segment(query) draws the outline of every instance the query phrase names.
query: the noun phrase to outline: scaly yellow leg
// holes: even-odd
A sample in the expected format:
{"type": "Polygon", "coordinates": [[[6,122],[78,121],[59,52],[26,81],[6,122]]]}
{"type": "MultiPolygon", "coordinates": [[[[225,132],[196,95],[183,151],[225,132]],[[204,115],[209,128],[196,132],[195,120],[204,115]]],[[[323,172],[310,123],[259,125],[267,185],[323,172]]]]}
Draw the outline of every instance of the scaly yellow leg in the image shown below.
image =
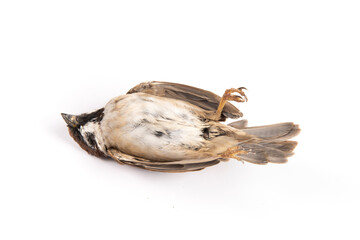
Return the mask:
{"type": "Polygon", "coordinates": [[[235,88],[227,89],[223,95],[220,102],[218,107],[216,113],[217,118],[220,119],[223,109],[227,101],[245,102],[248,100],[244,92],[243,93],[243,89],[248,90],[244,87],[239,87],[241,88],[235,88]],[[235,95],[232,93],[239,93],[239,95],[235,95]]]}

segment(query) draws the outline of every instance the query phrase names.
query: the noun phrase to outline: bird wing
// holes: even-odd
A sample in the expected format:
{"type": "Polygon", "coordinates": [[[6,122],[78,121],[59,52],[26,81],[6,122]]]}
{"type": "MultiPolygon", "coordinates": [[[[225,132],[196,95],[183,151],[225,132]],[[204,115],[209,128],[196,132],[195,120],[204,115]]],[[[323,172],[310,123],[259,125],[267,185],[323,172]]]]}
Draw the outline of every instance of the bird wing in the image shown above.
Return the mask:
{"type": "Polygon", "coordinates": [[[179,172],[196,171],[204,169],[204,168],[218,164],[221,160],[227,160],[224,158],[210,158],[202,159],[184,160],[168,162],[162,162],[131,156],[121,152],[115,148],[111,148],[107,151],[111,158],[112,158],[121,164],[126,164],[142,168],[149,170],[163,172],[179,172]]]}
{"type": "MultiPolygon", "coordinates": [[[[185,101],[192,104],[197,106],[205,110],[212,111],[216,111],[218,107],[221,97],[213,93],[212,92],[186,85],[174,83],[166,82],[161,82],[153,81],[151,82],[147,82],[141,83],[128,91],[127,94],[137,93],[140,92],[162,97],[165,97],[185,101]]],[[[222,120],[224,120],[228,117],[231,118],[237,118],[242,117],[242,113],[235,106],[228,102],[227,101],[222,112],[222,120]]]]}

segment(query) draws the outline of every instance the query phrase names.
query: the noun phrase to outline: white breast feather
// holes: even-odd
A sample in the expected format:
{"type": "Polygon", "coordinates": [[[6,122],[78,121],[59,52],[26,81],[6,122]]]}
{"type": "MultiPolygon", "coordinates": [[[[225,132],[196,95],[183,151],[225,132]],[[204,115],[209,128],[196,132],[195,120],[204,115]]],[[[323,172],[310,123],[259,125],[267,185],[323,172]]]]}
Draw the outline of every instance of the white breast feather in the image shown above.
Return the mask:
{"type": "Polygon", "coordinates": [[[200,148],[204,140],[201,136],[204,125],[193,112],[192,106],[184,102],[147,95],[142,93],[128,95],[122,96],[120,101],[116,98],[112,100],[105,106],[104,117],[101,123],[101,128],[108,144],[115,146],[122,151],[134,151],[131,153],[140,156],[144,154],[151,155],[161,158],[162,157],[179,158],[184,157],[184,151],[187,148],[200,148]],[[156,136],[156,133],[162,136],[156,136]]]}

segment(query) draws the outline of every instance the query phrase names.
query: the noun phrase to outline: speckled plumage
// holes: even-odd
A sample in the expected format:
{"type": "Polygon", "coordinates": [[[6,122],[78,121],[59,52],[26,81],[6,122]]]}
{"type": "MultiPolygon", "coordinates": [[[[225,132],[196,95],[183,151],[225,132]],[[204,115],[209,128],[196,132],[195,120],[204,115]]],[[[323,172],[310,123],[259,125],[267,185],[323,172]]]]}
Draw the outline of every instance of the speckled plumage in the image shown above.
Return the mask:
{"type": "Polygon", "coordinates": [[[131,89],[127,94],[111,99],[104,108],[92,113],[84,114],[77,116],[62,114],[68,125],[70,133],[80,146],[91,154],[102,157],[111,157],[119,162],[144,168],[149,170],[169,172],[179,172],[200,170],[206,167],[214,165],[221,161],[233,158],[259,164],[270,162],[280,163],[285,162],[296,146],[296,142],[287,140],[299,132],[298,126],[291,123],[285,123],[266,126],[247,128],[246,121],[242,120],[228,125],[220,123],[228,117],[233,118],[241,117],[242,113],[233,105],[225,100],[243,101],[243,90],[234,90],[242,96],[231,95],[227,91],[222,98],[211,92],[185,85],[161,82],[151,82],[140,84],[131,89]],[[220,103],[223,107],[218,107],[220,103]]]}

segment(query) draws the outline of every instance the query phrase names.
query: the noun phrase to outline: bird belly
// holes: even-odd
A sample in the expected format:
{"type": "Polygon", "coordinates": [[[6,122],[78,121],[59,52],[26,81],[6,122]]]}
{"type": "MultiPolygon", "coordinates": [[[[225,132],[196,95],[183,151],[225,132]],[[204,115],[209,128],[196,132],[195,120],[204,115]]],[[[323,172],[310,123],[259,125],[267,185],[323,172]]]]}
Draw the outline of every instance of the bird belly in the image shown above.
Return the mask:
{"type": "Polygon", "coordinates": [[[101,126],[104,138],[108,146],[115,147],[119,150],[130,155],[161,161],[167,161],[194,158],[210,157],[207,148],[206,141],[203,137],[203,129],[207,126],[204,122],[200,120],[196,112],[200,110],[190,104],[182,101],[159,97],[154,96],[142,93],[138,93],[118,97],[111,100],[106,106],[104,112],[104,116],[101,122],[101,126]]]}

